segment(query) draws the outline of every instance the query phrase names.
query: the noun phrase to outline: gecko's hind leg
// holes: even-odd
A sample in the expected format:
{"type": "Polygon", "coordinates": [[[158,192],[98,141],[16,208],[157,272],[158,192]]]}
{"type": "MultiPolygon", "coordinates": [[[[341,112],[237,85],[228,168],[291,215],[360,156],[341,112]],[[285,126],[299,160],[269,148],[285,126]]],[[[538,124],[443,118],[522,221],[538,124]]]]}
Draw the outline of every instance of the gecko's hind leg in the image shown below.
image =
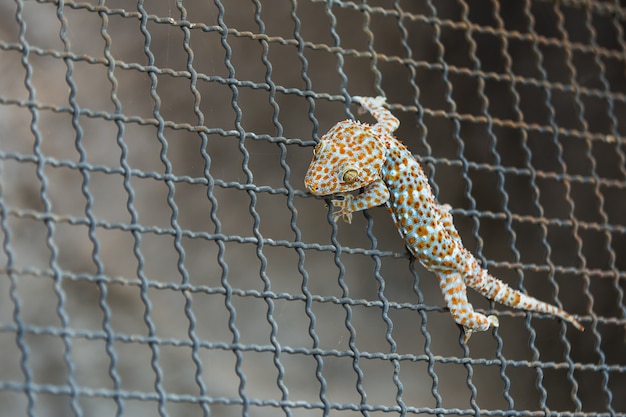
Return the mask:
{"type": "Polygon", "coordinates": [[[455,322],[463,327],[465,332],[465,336],[464,341],[467,342],[474,331],[485,331],[492,327],[498,327],[499,323],[497,317],[493,315],[488,316],[475,312],[472,305],[468,302],[466,292],[466,286],[460,274],[453,272],[444,274],[439,272],[439,281],[441,290],[444,296],[445,301],[455,322]]]}

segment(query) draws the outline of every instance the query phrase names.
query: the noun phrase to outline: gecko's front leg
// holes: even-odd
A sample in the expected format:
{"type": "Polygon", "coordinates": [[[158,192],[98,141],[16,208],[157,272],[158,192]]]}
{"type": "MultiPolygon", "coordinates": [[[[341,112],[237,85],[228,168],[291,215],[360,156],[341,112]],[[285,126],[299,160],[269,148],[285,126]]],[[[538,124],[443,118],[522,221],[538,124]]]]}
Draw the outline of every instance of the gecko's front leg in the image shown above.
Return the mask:
{"type": "Polygon", "coordinates": [[[367,186],[362,193],[355,196],[353,194],[345,193],[338,194],[343,199],[335,199],[331,200],[334,207],[339,208],[332,213],[335,222],[341,217],[346,223],[351,223],[353,212],[363,210],[384,204],[389,200],[390,194],[384,182],[380,178],[367,186]]]}
{"type": "Polygon", "coordinates": [[[354,96],[353,100],[359,103],[362,107],[359,112],[361,113],[368,112],[377,120],[377,123],[371,127],[372,130],[382,134],[387,134],[391,135],[399,126],[399,121],[390,111],[383,107],[386,101],[386,98],[381,96],[375,97],[366,97],[354,96]]]}

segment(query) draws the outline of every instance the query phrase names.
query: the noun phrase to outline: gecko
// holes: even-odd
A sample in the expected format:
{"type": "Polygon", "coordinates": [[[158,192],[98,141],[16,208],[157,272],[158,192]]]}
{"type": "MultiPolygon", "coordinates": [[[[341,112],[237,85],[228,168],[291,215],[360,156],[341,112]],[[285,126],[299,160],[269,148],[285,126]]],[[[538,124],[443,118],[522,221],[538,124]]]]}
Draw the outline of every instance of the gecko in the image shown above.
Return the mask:
{"type": "Polygon", "coordinates": [[[565,320],[582,332],[583,327],[573,316],[561,309],[516,290],[489,274],[463,245],[461,238],[453,223],[450,204],[438,204],[422,168],[407,147],[391,134],[399,127],[399,120],[384,107],[386,99],[382,97],[353,97],[362,106],[360,112],[370,112],[377,122],[372,125],[352,120],[346,120],[338,123],[323,136],[314,148],[314,155],[305,177],[305,188],[315,196],[334,195],[338,197],[331,200],[334,207],[333,218],[335,222],[340,218],[351,224],[352,213],[385,204],[403,241],[412,254],[425,267],[437,275],[444,300],[455,322],[464,328],[464,342],[468,342],[473,332],[500,326],[496,315],[486,315],[476,312],[467,299],[466,288],[470,287],[489,299],[514,308],[549,314],[565,320]],[[349,192],[363,190],[357,196],[349,192]]]}

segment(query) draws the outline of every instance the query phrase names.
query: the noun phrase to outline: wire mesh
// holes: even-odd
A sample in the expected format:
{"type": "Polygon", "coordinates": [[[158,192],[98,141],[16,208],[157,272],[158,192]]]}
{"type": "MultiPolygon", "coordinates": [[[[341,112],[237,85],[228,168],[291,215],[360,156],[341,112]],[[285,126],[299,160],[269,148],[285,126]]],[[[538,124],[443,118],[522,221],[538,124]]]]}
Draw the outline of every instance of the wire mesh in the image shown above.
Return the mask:
{"type": "Polygon", "coordinates": [[[240,0],[218,1],[13,1],[0,2],[0,274],[0,414],[38,416],[277,416],[489,415],[498,416],[626,416],[626,215],[625,113],[626,109],[626,11],[618,1],[373,0],[353,1],[240,0]],[[501,328],[474,336],[467,346],[443,304],[436,277],[409,256],[384,208],[372,209],[356,216],[351,225],[334,223],[323,200],[305,194],[302,181],[316,140],[339,120],[355,116],[350,96],[384,95],[402,124],[397,134],[422,163],[441,202],[449,203],[464,243],[494,275],[513,286],[576,314],[586,328],[583,334],[550,317],[502,308],[470,293],[475,308],[499,315],[501,328]]]}

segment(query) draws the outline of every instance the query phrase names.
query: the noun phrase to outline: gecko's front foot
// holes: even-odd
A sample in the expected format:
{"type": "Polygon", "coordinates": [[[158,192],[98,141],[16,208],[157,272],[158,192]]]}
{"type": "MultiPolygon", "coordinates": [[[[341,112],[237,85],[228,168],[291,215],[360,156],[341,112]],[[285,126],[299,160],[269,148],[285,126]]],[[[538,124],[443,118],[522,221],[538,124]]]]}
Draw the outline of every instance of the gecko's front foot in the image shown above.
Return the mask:
{"type": "Polygon", "coordinates": [[[352,211],[350,207],[354,198],[353,194],[349,194],[338,194],[343,199],[335,199],[331,200],[334,207],[338,209],[332,213],[333,219],[336,223],[341,217],[346,223],[350,224],[352,219],[352,211]]]}
{"type": "Polygon", "coordinates": [[[382,96],[372,97],[352,96],[352,100],[360,104],[362,106],[358,109],[358,113],[361,114],[367,113],[370,108],[375,108],[382,107],[386,102],[386,98],[382,96]]]}

